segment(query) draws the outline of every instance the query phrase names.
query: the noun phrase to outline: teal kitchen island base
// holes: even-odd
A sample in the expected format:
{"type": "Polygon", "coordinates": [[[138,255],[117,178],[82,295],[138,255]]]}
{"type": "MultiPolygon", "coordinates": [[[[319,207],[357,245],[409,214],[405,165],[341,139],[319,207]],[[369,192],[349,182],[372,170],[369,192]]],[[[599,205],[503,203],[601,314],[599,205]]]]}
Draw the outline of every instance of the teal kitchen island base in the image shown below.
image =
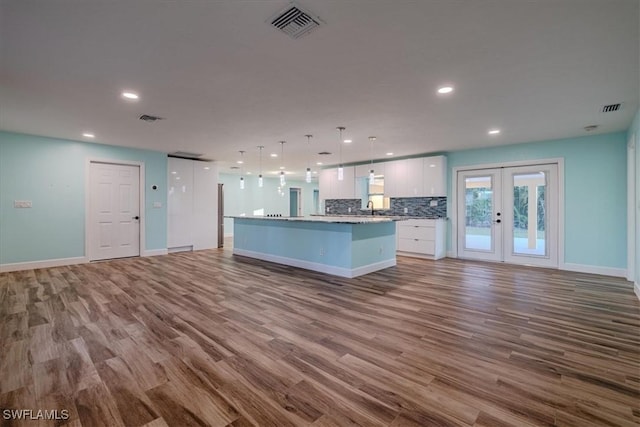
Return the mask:
{"type": "Polygon", "coordinates": [[[293,217],[289,218],[275,217],[242,217],[234,216],[233,253],[239,255],[349,278],[356,277],[396,265],[396,227],[394,221],[389,218],[351,217],[293,217]]]}

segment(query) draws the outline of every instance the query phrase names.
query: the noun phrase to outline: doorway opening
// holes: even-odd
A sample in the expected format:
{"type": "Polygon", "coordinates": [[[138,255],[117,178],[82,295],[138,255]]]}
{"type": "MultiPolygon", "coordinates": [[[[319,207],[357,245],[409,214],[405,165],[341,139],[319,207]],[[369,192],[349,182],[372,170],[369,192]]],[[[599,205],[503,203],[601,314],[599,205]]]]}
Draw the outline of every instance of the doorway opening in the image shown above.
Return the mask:
{"type": "Polygon", "coordinates": [[[302,207],[301,188],[291,187],[289,193],[290,197],[289,210],[289,217],[297,217],[302,216],[302,207]]]}

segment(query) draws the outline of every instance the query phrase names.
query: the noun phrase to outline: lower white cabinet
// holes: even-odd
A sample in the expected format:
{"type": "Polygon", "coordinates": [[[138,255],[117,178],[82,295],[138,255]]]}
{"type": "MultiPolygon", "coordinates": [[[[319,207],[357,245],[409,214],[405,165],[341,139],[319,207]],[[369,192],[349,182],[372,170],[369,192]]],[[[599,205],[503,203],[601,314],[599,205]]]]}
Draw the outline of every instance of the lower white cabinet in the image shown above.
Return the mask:
{"type": "Polygon", "coordinates": [[[410,220],[398,221],[396,226],[397,238],[397,251],[402,255],[421,257],[435,259],[439,259],[445,257],[445,219],[408,219],[410,220]]]}

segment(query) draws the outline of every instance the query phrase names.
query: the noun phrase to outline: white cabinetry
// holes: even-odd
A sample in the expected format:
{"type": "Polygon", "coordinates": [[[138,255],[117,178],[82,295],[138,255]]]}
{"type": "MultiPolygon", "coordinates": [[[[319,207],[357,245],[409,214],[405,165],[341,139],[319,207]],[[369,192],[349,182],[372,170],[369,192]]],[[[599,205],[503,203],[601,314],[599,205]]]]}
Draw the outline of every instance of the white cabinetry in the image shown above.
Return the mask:
{"type": "Polygon", "coordinates": [[[447,194],[447,178],[446,180],[447,167],[446,156],[423,157],[423,182],[424,186],[423,195],[429,197],[435,197],[440,196],[445,197],[447,194]]]}
{"type": "Polygon", "coordinates": [[[397,221],[397,251],[402,255],[421,257],[435,259],[439,259],[445,256],[445,219],[410,219],[403,221],[397,221]]]}
{"type": "Polygon", "coordinates": [[[320,198],[324,200],[331,199],[356,199],[355,172],[355,166],[348,166],[343,168],[343,180],[338,180],[338,168],[326,169],[320,170],[319,185],[320,198]]]}
{"type": "Polygon", "coordinates": [[[167,203],[168,213],[167,246],[170,250],[193,250],[213,248],[217,247],[217,167],[210,163],[170,157],[168,161],[168,199],[167,203]]]}
{"type": "Polygon", "coordinates": [[[385,162],[385,197],[425,197],[446,196],[446,158],[443,156],[434,156],[432,157],[407,159],[385,162]]]}

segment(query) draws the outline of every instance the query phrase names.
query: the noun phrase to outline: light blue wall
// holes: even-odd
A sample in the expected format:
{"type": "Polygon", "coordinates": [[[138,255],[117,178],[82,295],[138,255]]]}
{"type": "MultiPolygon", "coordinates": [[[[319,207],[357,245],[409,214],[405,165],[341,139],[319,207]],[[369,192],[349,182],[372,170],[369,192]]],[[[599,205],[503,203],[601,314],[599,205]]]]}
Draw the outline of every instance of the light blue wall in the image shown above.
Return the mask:
{"type": "Polygon", "coordinates": [[[85,255],[85,163],[87,158],[96,158],[145,162],[146,195],[144,208],[146,240],[146,250],[166,249],[166,189],[167,157],[165,153],[12,133],[0,131],[0,264],[80,257],[85,255]],[[13,200],[30,200],[34,203],[32,209],[14,209],[13,200]],[[152,208],[153,202],[162,202],[162,208],[152,208]],[[160,187],[156,192],[149,189],[154,183],[160,187]]]}
{"type": "MultiPolygon", "coordinates": [[[[618,268],[626,268],[627,238],[626,222],[627,202],[626,189],[627,175],[626,132],[615,133],[568,139],[544,141],[505,146],[452,152],[447,153],[448,173],[448,216],[454,215],[451,209],[452,191],[452,171],[455,167],[516,161],[555,158],[564,158],[565,172],[564,176],[565,210],[565,262],[585,265],[618,268]]],[[[451,249],[451,224],[449,221],[448,248],[451,249]]]]}
{"type": "MultiPolygon", "coordinates": [[[[258,187],[258,178],[254,175],[245,176],[245,189],[241,190],[239,184],[239,175],[220,173],[218,182],[224,184],[224,215],[252,215],[255,210],[264,209],[264,214],[280,214],[284,216],[289,216],[289,188],[294,187],[301,188],[301,198],[303,205],[303,217],[315,213],[313,202],[313,190],[318,188],[317,181],[310,183],[288,180],[282,192],[279,192],[279,178],[264,177],[263,188],[258,187]]],[[[226,236],[233,233],[233,219],[225,218],[224,227],[226,236]]]]}
{"type": "Polygon", "coordinates": [[[640,109],[636,114],[627,134],[627,139],[628,139],[635,135],[635,159],[633,159],[635,162],[635,194],[636,204],[634,208],[635,222],[636,229],[632,231],[635,233],[635,283],[640,285],[640,109]]]}

